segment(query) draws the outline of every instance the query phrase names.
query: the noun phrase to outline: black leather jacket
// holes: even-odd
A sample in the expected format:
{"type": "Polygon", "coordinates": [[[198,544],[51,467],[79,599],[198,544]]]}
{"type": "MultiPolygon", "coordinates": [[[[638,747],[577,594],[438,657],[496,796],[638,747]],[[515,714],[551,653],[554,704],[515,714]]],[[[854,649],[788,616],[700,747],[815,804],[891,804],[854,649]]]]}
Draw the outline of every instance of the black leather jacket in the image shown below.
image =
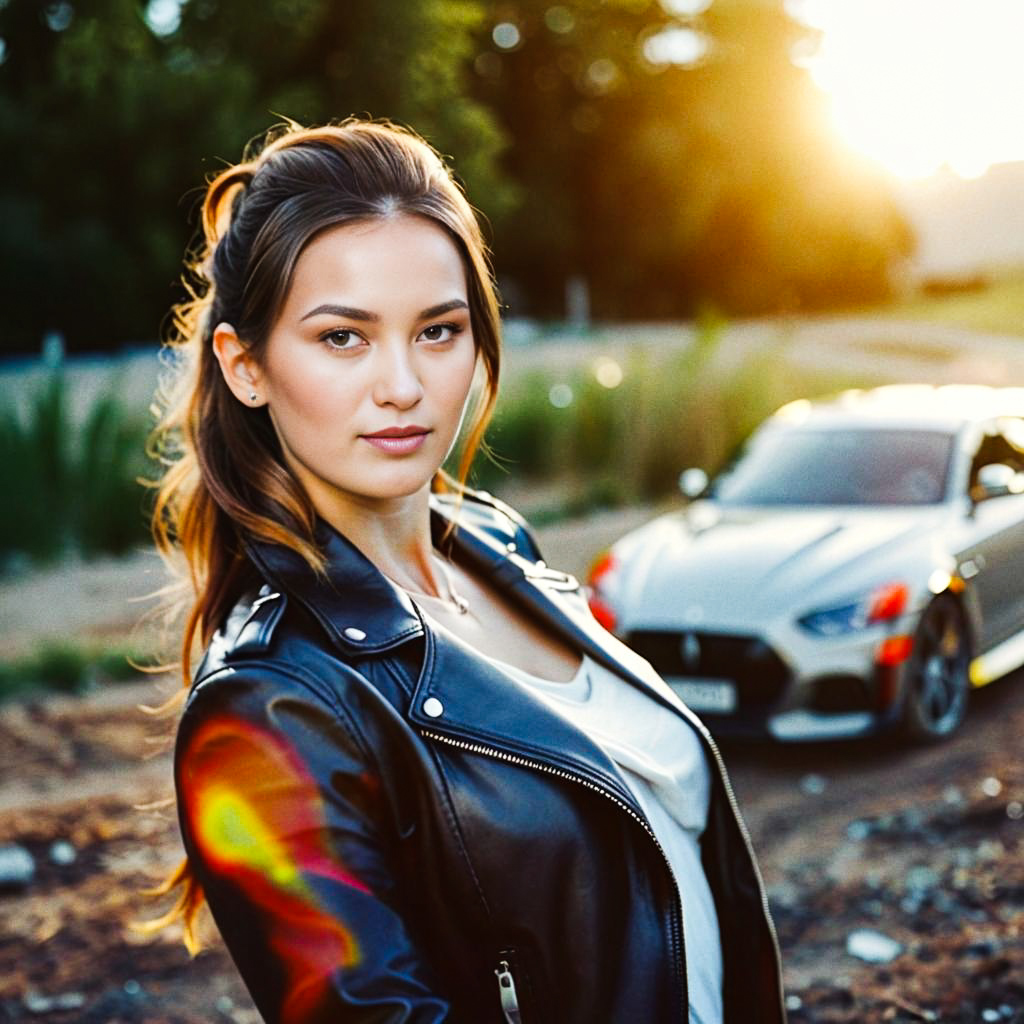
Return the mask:
{"type": "MultiPolygon", "coordinates": [[[[319,579],[302,559],[284,547],[257,543],[248,548],[258,589],[240,601],[201,662],[179,727],[174,768],[183,841],[220,931],[259,1009],[268,1022],[463,1022],[467,1024],[657,1024],[688,1021],[681,901],[665,855],[630,790],[602,750],[448,631],[425,627],[412,602],[344,538],[321,523],[329,564],[328,577],[319,579]]],[[[546,568],[523,519],[487,494],[468,492],[449,543],[451,556],[510,595],[531,615],[662,704],[690,718],[704,743],[712,769],[712,800],[702,854],[721,920],[726,1024],[775,1024],[784,1020],[778,951],[755,861],[715,746],[650,665],[596,624],[575,578],[546,568]]],[[[435,543],[452,516],[453,497],[430,496],[435,543]]]]}

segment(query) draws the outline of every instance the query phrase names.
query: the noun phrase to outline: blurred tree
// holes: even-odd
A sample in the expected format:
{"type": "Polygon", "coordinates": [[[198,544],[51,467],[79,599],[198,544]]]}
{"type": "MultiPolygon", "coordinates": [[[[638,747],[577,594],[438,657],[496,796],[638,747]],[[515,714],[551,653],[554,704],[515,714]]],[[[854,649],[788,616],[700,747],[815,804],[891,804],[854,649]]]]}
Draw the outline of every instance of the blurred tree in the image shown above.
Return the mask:
{"type": "Polygon", "coordinates": [[[497,111],[512,140],[504,163],[523,191],[524,203],[497,234],[500,265],[515,284],[507,292],[524,298],[519,311],[543,316],[562,315],[567,278],[581,273],[591,286],[593,312],[600,317],[637,319],[688,314],[711,302],[732,313],[751,313],[881,297],[913,242],[883,183],[862,163],[839,151],[826,125],[822,98],[792,55],[815,42],[808,29],[787,14],[783,0],[604,0],[600,5],[578,0],[493,0],[490,23],[475,63],[478,95],[497,111]]]}
{"type": "Polygon", "coordinates": [[[156,336],[163,315],[177,298],[180,257],[194,229],[202,179],[240,156],[245,143],[283,116],[310,124],[361,112],[411,123],[452,159],[472,198],[493,221],[499,274],[514,312],[562,316],[567,282],[584,277],[596,317],[637,319],[688,314],[709,301],[732,313],[811,307],[881,295],[912,239],[879,181],[836,147],[825,127],[820,98],[791,55],[809,33],[786,13],[784,0],[506,0],[269,0],[265,5],[229,0],[0,0],[0,261],[1,351],[36,350],[45,330],[60,330],[72,349],[105,348],[156,336]]]}
{"type": "Polygon", "coordinates": [[[181,257],[194,229],[202,179],[239,158],[246,142],[283,117],[315,124],[360,112],[413,124],[451,159],[471,194],[499,219],[509,208],[515,192],[495,168],[503,137],[484,106],[465,95],[463,76],[482,17],[480,4],[466,0],[379,0],[366,4],[335,3],[330,0],[273,0],[265,5],[232,0],[81,0],[41,4],[36,0],[0,0],[0,217],[0,299],[6,312],[0,328],[0,351],[36,350],[44,330],[61,330],[71,349],[110,348],[128,341],[156,338],[162,317],[177,298],[181,257]]]}

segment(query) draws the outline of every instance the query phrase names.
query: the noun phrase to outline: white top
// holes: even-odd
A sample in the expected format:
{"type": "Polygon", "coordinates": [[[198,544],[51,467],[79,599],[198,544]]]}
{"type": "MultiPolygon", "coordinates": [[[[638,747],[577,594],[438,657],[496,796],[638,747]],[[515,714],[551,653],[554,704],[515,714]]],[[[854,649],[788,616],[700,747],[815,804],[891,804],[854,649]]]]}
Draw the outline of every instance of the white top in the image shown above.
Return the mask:
{"type": "Polygon", "coordinates": [[[640,805],[669,860],[682,902],[689,1000],[689,1024],[722,1024],[722,960],[719,924],[710,888],[701,861],[700,838],[707,824],[711,778],[704,750],[691,724],[585,654],[575,678],[567,682],[545,680],[508,663],[484,656],[590,737],[611,758],[640,805]]]}

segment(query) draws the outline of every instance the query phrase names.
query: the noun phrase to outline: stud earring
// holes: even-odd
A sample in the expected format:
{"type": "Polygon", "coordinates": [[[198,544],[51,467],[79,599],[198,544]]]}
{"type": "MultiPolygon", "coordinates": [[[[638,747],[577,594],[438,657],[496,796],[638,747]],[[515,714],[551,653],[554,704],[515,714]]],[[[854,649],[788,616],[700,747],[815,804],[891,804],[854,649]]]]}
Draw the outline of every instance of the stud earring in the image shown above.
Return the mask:
{"type": "Polygon", "coordinates": [[[250,402],[255,402],[257,399],[257,393],[254,391],[250,391],[249,398],[250,402]]]}

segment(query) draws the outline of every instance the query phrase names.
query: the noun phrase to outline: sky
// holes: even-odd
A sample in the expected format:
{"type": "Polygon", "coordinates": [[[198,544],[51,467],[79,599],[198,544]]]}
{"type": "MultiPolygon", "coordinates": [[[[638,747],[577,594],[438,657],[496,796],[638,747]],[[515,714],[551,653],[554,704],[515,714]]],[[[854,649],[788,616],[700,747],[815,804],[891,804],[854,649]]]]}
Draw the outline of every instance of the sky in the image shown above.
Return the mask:
{"type": "Polygon", "coordinates": [[[816,51],[797,55],[829,98],[836,130],[845,142],[898,177],[909,180],[925,178],[945,167],[964,178],[980,177],[992,164],[1024,160],[1024,119],[1020,109],[1024,91],[1024,0],[786,0],[791,13],[823,33],[816,51]]]}

